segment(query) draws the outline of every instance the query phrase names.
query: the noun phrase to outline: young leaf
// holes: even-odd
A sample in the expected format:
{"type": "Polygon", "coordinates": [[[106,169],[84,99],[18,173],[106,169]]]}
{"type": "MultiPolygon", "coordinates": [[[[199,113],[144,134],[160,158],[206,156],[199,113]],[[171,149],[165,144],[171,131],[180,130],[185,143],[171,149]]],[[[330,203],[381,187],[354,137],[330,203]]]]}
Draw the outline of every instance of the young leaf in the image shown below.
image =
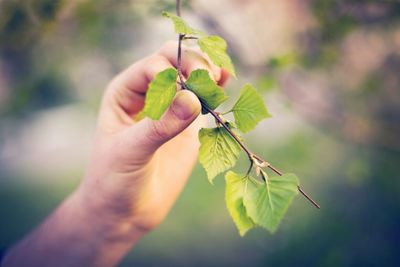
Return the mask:
{"type": "Polygon", "coordinates": [[[246,185],[248,182],[248,178],[243,175],[237,174],[231,171],[230,171],[225,174],[226,186],[225,197],[227,208],[232,218],[238,229],[241,236],[245,236],[246,232],[255,226],[254,222],[251,219],[246,213],[246,209],[243,203],[243,197],[245,193],[246,189],[246,185]]]}
{"type": "Polygon", "coordinates": [[[285,174],[282,176],[277,176],[268,178],[265,183],[248,182],[247,190],[244,196],[244,203],[248,216],[257,224],[267,229],[272,233],[276,231],[280,222],[293,199],[298,193],[298,179],[296,175],[292,174],[285,174]]]}
{"type": "Polygon", "coordinates": [[[202,36],[205,35],[202,31],[195,29],[189,26],[181,17],[177,16],[165,11],[163,11],[162,14],[163,16],[171,19],[174,25],[175,31],[175,32],[179,34],[192,35],[198,35],[202,36]]]}
{"type": "Polygon", "coordinates": [[[199,69],[192,72],[186,82],[186,84],[202,101],[206,103],[209,108],[214,109],[218,107],[221,103],[225,101],[228,97],[220,86],[216,85],[214,81],[210,77],[208,71],[201,69],[199,69]]]}
{"type": "Polygon", "coordinates": [[[266,108],[262,97],[257,91],[256,89],[249,84],[246,84],[241,90],[239,98],[231,110],[233,112],[238,129],[244,133],[250,131],[255,128],[259,121],[265,118],[271,117],[266,108]]]}
{"type": "Polygon", "coordinates": [[[198,39],[198,44],[203,52],[205,52],[210,58],[213,63],[218,66],[227,70],[231,74],[236,78],[235,70],[230,57],[229,56],[226,51],[227,49],[227,45],[226,41],[222,38],[218,36],[206,36],[198,39]]]}
{"type": "Polygon", "coordinates": [[[222,127],[218,127],[214,128],[202,128],[199,132],[200,147],[199,154],[199,160],[202,165],[206,171],[209,181],[212,183],[214,177],[220,173],[227,170],[235,165],[240,153],[240,147],[233,137],[230,136],[226,129],[222,127]]]}
{"type": "Polygon", "coordinates": [[[143,111],[137,115],[140,117],[144,115],[154,120],[159,120],[164,113],[170,105],[176,93],[177,70],[173,68],[169,68],[157,74],[153,80],[149,85],[149,88],[146,94],[145,105],[143,111]]]}

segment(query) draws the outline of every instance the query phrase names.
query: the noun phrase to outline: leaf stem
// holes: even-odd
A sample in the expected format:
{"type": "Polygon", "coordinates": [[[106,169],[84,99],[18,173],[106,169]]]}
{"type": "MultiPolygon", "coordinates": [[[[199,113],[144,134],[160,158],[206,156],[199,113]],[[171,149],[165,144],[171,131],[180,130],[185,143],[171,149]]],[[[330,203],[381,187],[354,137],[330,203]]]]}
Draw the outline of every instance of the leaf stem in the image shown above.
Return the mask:
{"type": "Polygon", "coordinates": [[[222,125],[235,140],[241,147],[245,152],[249,158],[249,159],[252,163],[253,159],[252,158],[254,154],[250,151],[250,150],[239,138],[229,127],[226,122],[226,119],[221,116],[223,115],[219,114],[207,106],[208,105],[201,100],[200,101],[204,109],[208,111],[218,122],[222,125]]]}
{"type": "Polygon", "coordinates": [[[317,208],[320,209],[320,205],[314,200],[299,186],[298,185],[298,189],[301,194],[310,202],[317,208]]]}
{"type": "MultiPolygon", "coordinates": [[[[182,86],[184,83],[183,75],[181,70],[182,52],[182,41],[185,36],[184,34],[179,34],[178,41],[177,61],[177,65],[178,75],[182,86]]],[[[180,0],[177,0],[177,4],[179,1],[180,0]]]]}
{"type": "Polygon", "coordinates": [[[186,36],[182,39],[185,40],[197,40],[200,38],[193,36],[186,36]]]}
{"type": "MultiPolygon", "coordinates": [[[[240,146],[247,155],[250,161],[251,167],[255,166],[255,159],[259,161],[258,163],[265,163],[267,167],[277,174],[277,175],[282,176],[284,172],[282,172],[276,168],[259,156],[253,153],[227,125],[227,120],[219,113],[209,108],[207,104],[199,98],[203,109],[210,113],[215,119],[235,140],[240,146]]],[[[182,89],[190,90],[190,88],[185,84],[185,80],[182,71],[181,60],[182,62],[182,41],[185,39],[192,39],[191,37],[187,37],[183,34],[179,34],[178,42],[177,61],[177,68],[179,80],[179,85],[180,83],[182,89]]],[[[299,192],[311,203],[317,208],[320,209],[319,204],[314,200],[299,186],[298,187],[299,192]]],[[[176,12],[177,16],[181,16],[181,0],[176,0],[176,12]]],[[[247,171],[250,172],[251,168],[247,171]]]]}

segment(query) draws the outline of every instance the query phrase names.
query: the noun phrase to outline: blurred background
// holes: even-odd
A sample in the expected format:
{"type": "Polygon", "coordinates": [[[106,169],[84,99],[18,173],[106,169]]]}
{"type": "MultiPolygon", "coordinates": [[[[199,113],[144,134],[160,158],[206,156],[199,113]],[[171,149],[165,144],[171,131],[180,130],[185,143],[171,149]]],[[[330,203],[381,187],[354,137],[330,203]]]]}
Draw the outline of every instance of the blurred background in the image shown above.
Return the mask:
{"type": "MultiPolygon", "coordinates": [[[[300,178],[303,186],[323,207],[318,211],[300,196],[295,199],[276,234],[272,235],[260,229],[251,230],[244,238],[240,237],[225,207],[223,176],[217,177],[214,187],[208,183],[204,170],[197,166],[185,190],[164,223],[136,246],[120,265],[127,266],[400,266],[399,250],[400,236],[400,58],[400,2],[395,0],[372,1],[368,0],[307,0],[221,0],[217,1],[193,0],[184,2],[183,17],[192,24],[226,39],[238,71],[238,80],[231,80],[227,88],[233,100],[244,82],[252,82],[262,91],[273,118],[266,120],[245,138],[251,147],[277,167],[287,172],[295,172],[300,178]]],[[[175,1],[147,0],[1,0],[0,5],[0,249],[1,253],[36,226],[74,189],[83,175],[91,145],[100,98],[109,80],[122,69],[160,47],[165,41],[176,38],[169,21],[160,15],[162,10],[174,11],[175,1]]],[[[235,169],[242,171],[247,167],[244,155],[235,169]]]]}

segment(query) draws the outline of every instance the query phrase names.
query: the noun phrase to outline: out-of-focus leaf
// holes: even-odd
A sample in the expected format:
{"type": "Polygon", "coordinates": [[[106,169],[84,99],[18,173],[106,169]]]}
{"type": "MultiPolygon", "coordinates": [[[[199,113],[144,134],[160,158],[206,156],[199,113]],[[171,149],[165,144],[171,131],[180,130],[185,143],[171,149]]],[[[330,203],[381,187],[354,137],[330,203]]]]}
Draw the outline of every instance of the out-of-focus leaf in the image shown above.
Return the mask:
{"type": "Polygon", "coordinates": [[[227,45],[226,41],[222,38],[218,36],[212,35],[214,36],[206,36],[199,39],[198,44],[203,52],[205,52],[210,58],[213,63],[218,66],[225,69],[232,75],[236,77],[235,70],[230,57],[227,52],[227,45]]]}
{"type": "Polygon", "coordinates": [[[174,25],[175,31],[175,32],[179,34],[192,35],[201,35],[199,36],[205,35],[202,31],[195,29],[190,26],[180,17],[172,14],[168,12],[165,11],[161,13],[163,16],[171,19],[174,25]]]}

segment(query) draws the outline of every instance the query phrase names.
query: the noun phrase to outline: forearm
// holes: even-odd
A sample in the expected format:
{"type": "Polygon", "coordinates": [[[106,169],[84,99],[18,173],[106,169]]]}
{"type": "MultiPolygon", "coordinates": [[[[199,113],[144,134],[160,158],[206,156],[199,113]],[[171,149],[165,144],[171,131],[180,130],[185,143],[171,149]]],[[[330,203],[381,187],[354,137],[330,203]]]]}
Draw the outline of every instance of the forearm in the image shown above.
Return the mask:
{"type": "Polygon", "coordinates": [[[106,214],[97,214],[86,207],[79,193],[74,193],[59,206],[41,225],[9,251],[4,260],[2,267],[47,266],[115,266],[127,252],[145,233],[135,229],[128,223],[123,223],[112,218],[108,218],[106,214]]]}

